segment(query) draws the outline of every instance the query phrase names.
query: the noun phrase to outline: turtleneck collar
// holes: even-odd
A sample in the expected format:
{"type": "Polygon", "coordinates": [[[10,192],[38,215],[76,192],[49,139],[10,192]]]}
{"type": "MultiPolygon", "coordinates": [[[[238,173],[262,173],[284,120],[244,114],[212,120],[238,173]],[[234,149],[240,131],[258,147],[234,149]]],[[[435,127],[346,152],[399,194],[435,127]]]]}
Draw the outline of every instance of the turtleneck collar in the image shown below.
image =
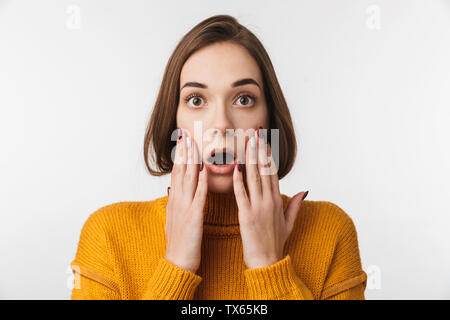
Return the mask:
{"type": "Polygon", "coordinates": [[[219,193],[208,191],[204,207],[204,234],[221,237],[234,236],[240,235],[239,223],[239,219],[238,215],[239,211],[235,196],[233,191],[226,193],[219,193]]]}
{"type": "Polygon", "coordinates": [[[223,226],[231,226],[239,224],[238,213],[238,207],[235,196],[234,192],[224,193],[219,193],[208,191],[206,198],[204,209],[204,224],[210,225],[223,226]]]}
{"type": "MultiPolygon", "coordinates": [[[[235,196],[233,191],[226,193],[219,193],[208,191],[204,207],[204,233],[211,236],[222,237],[235,236],[240,235],[239,222],[239,211],[235,196]]],[[[166,195],[162,204],[164,207],[164,214],[166,211],[166,206],[168,198],[166,195]]],[[[286,207],[289,198],[282,194],[284,201],[284,207],[286,207]]]]}

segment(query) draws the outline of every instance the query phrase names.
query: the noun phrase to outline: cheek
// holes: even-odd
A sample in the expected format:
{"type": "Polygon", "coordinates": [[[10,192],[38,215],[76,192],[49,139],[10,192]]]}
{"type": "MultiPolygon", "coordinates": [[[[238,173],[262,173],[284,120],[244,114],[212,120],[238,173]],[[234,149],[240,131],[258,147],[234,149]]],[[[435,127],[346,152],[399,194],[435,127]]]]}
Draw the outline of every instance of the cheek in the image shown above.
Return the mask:
{"type": "Polygon", "coordinates": [[[186,121],[187,115],[182,106],[178,106],[176,115],[176,119],[177,127],[182,127],[186,126],[186,121]]]}
{"type": "Polygon", "coordinates": [[[260,126],[267,129],[269,123],[268,118],[268,111],[265,103],[261,103],[263,104],[259,104],[244,116],[242,114],[235,119],[238,123],[239,127],[246,129],[252,128],[256,129],[260,126]]]}
{"type": "Polygon", "coordinates": [[[176,121],[177,127],[182,128],[185,130],[193,137],[194,133],[194,122],[200,120],[198,117],[195,117],[188,113],[182,110],[178,110],[180,111],[177,111],[176,121]]]}
{"type": "Polygon", "coordinates": [[[267,128],[269,124],[268,117],[268,111],[267,107],[264,102],[258,113],[257,120],[258,118],[258,126],[260,125],[264,127],[265,128],[267,128]]]}

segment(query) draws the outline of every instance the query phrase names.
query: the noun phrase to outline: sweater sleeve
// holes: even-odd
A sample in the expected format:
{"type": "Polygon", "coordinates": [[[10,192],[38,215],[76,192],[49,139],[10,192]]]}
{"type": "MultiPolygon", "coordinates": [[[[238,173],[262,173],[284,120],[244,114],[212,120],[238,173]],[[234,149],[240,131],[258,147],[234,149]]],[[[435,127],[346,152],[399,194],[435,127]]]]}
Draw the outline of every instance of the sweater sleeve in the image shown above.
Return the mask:
{"type": "Polygon", "coordinates": [[[162,257],[159,260],[158,264],[149,281],[146,289],[141,299],[144,300],[193,300],[195,291],[202,280],[202,278],[196,274],[181,268],[162,257]]]}
{"type": "Polygon", "coordinates": [[[91,214],[84,224],[80,236],[77,250],[75,258],[70,265],[75,277],[74,286],[72,293],[72,299],[88,299],[92,300],[105,299],[120,299],[120,290],[115,280],[114,271],[111,261],[111,251],[108,245],[107,236],[104,229],[105,221],[105,212],[114,206],[106,206],[91,214]]]}
{"type": "Polygon", "coordinates": [[[351,218],[347,215],[345,221],[341,229],[331,264],[328,271],[321,295],[321,299],[326,300],[332,297],[332,300],[347,299],[355,300],[358,299],[364,299],[364,293],[367,283],[367,274],[363,271],[361,262],[356,228],[351,218]]]}
{"type": "Polygon", "coordinates": [[[74,300],[121,300],[120,294],[114,290],[103,284],[75,272],[75,282],[79,284],[73,287],[71,299],[74,300]],[[83,288],[83,290],[79,289],[83,288]]]}
{"type": "Polygon", "coordinates": [[[362,283],[349,289],[347,289],[339,293],[329,297],[324,300],[365,300],[364,292],[365,290],[365,285],[362,283]]]}
{"type": "Polygon", "coordinates": [[[244,273],[247,286],[249,293],[250,299],[255,300],[314,300],[312,293],[302,280],[297,276],[293,268],[290,255],[287,255],[286,257],[272,265],[260,268],[252,269],[246,269],[244,273]]]}
{"type": "MultiPolygon", "coordinates": [[[[352,219],[341,209],[337,206],[333,205],[335,210],[340,213],[337,215],[341,221],[332,259],[324,282],[322,291],[317,298],[321,300],[361,300],[365,299],[364,294],[367,282],[367,275],[362,268],[356,229],[352,219]]],[[[254,269],[249,269],[245,270],[245,278],[251,299],[290,300],[305,300],[314,299],[312,292],[298,276],[295,271],[292,265],[291,257],[288,254],[285,258],[270,266],[254,269]]]]}

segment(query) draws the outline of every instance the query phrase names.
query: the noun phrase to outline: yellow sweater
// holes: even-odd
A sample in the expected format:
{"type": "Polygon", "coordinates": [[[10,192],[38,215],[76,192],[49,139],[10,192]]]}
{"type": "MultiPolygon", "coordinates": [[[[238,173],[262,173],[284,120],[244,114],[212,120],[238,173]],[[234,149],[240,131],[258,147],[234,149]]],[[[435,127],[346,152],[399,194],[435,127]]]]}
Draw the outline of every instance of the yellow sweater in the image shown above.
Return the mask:
{"type": "MultiPolygon", "coordinates": [[[[233,193],[224,194],[208,192],[204,212],[204,234],[202,242],[201,267],[194,273],[178,267],[165,259],[165,220],[167,196],[144,202],[120,202],[105,206],[90,215],[82,229],[75,258],[71,264],[75,277],[72,299],[218,299],[270,299],[274,300],[289,299],[295,300],[314,299],[340,300],[345,299],[363,299],[368,276],[362,269],[356,230],[352,220],[339,206],[327,201],[302,201],[293,230],[286,243],[284,258],[273,265],[255,269],[248,269],[243,261],[242,244],[239,228],[238,207],[233,193]]],[[[290,198],[282,193],[285,210],[290,198]]]]}

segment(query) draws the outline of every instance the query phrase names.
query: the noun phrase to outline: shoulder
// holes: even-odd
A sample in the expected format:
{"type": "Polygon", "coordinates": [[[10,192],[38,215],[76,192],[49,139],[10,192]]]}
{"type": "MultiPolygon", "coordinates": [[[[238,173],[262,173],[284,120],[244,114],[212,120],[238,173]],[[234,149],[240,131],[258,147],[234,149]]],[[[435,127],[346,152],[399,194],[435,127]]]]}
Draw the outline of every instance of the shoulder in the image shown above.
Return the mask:
{"type": "Polygon", "coordinates": [[[126,201],[118,202],[102,206],[91,213],[86,219],[79,235],[78,245],[76,257],[77,264],[88,266],[92,269],[97,266],[104,265],[106,269],[110,264],[110,257],[124,246],[142,241],[142,235],[157,229],[155,227],[160,227],[162,217],[161,212],[164,208],[164,197],[149,201],[126,201]]]}
{"type": "MultiPolygon", "coordinates": [[[[328,201],[324,201],[304,200],[299,209],[295,224],[298,227],[303,227],[316,228],[324,232],[327,232],[328,236],[333,235],[337,236],[348,233],[351,229],[355,230],[355,225],[351,217],[342,207],[335,203],[328,201]]],[[[286,208],[291,197],[283,194],[282,195],[284,203],[284,208],[286,208]]]]}
{"type": "Polygon", "coordinates": [[[90,213],[87,218],[84,224],[84,228],[93,226],[100,227],[104,227],[111,223],[116,218],[121,215],[128,214],[129,210],[130,202],[124,202],[118,202],[102,206],[99,207],[90,213]]]}
{"type": "Polygon", "coordinates": [[[117,202],[102,206],[98,208],[90,214],[85,221],[82,228],[80,239],[87,238],[98,241],[102,240],[105,241],[112,236],[116,238],[130,231],[134,231],[159,222],[163,215],[166,203],[166,197],[161,197],[148,201],[125,201],[117,202]]]}
{"type": "MultiPolygon", "coordinates": [[[[309,252],[308,254],[315,254],[319,259],[327,258],[331,264],[331,258],[337,254],[344,256],[351,255],[358,256],[359,252],[358,237],[354,221],[351,217],[341,206],[329,201],[322,201],[304,200],[299,209],[289,241],[293,251],[309,252]],[[315,253],[303,250],[308,247],[315,248],[315,253]]],[[[283,196],[284,202],[284,206],[286,206],[291,197],[283,196]]]]}

